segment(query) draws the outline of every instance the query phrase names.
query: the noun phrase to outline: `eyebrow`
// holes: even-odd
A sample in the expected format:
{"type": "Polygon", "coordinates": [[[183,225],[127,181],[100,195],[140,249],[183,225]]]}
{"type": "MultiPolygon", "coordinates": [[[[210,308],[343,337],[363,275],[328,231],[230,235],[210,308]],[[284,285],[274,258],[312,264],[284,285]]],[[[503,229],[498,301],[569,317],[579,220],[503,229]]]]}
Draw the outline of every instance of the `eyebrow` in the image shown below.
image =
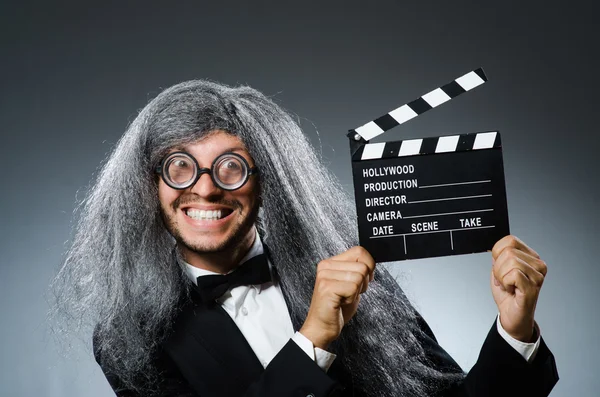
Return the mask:
{"type": "Polygon", "coordinates": [[[247,153],[247,149],[243,147],[237,146],[233,147],[231,147],[226,149],[221,152],[221,154],[229,152],[242,151],[246,151],[247,153]]]}
{"type": "MultiPolygon", "coordinates": [[[[247,152],[247,149],[243,147],[239,146],[235,146],[233,147],[227,148],[221,151],[219,155],[229,152],[243,151],[247,152]]],[[[170,152],[171,153],[180,151],[188,153],[184,146],[178,145],[173,147],[172,148],[170,152]]]]}
{"type": "MultiPolygon", "coordinates": [[[[215,157],[215,159],[220,156],[226,153],[243,151],[244,152],[249,156],[250,160],[250,166],[254,166],[253,158],[250,155],[245,147],[239,146],[235,146],[224,149],[215,157]]],[[[169,153],[178,152],[182,152],[187,153],[193,157],[198,161],[198,159],[197,159],[182,146],[178,145],[173,147],[171,152],[169,153]]],[[[168,156],[169,154],[168,153],[164,156],[168,156]]]]}

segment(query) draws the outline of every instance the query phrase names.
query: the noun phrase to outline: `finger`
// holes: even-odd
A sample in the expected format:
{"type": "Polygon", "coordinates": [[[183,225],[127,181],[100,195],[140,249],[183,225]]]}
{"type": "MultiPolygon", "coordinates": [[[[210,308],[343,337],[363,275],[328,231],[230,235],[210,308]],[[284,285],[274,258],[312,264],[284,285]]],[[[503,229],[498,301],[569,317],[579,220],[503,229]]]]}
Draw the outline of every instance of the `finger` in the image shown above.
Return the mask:
{"type": "Polygon", "coordinates": [[[354,262],[360,262],[365,264],[369,267],[370,271],[370,280],[373,280],[374,275],[375,263],[373,258],[369,252],[364,248],[360,246],[355,246],[339,254],[328,259],[332,260],[354,262]]]}
{"type": "Polygon", "coordinates": [[[504,249],[493,265],[493,270],[497,276],[501,276],[509,270],[511,266],[517,266],[527,275],[533,278],[536,283],[540,285],[544,278],[547,271],[547,267],[543,261],[517,249],[508,247],[504,249]]]}
{"type": "Polygon", "coordinates": [[[510,293],[521,294],[528,298],[535,298],[535,292],[531,289],[533,288],[530,281],[526,275],[519,269],[514,268],[503,277],[500,281],[499,279],[500,284],[510,293]]]}
{"type": "MultiPolygon", "coordinates": [[[[526,263],[539,272],[545,277],[547,273],[547,266],[545,262],[541,258],[533,256],[528,253],[512,247],[506,247],[502,252],[496,260],[496,263],[505,261],[505,258],[509,258],[515,256],[526,262],[526,263]]],[[[496,265],[494,262],[494,266],[496,265]]]]}
{"type": "Polygon", "coordinates": [[[322,279],[319,286],[320,293],[329,296],[334,295],[341,305],[345,305],[350,304],[358,297],[359,293],[359,288],[353,283],[332,279],[322,279]]]}
{"type": "Polygon", "coordinates": [[[514,235],[509,235],[504,237],[497,242],[492,249],[492,256],[495,261],[498,258],[504,249],[511,247],[511,248],[515,248],[527,253],[533,257],[540,258],[539,254],[514,235]]]}
{"type": "Polygon", "coordinates": [[[319,263],[318,269],[325,269],[347,271],[351,271],[358,272],[364,275],[364,276],[368,276],[371,270],[365,263],[360,262],[356,262],[342,261],[331,259],[326,259],[319,263]]]}
{"type": "Polygon", "coordinates": [[[319,263],[318,267],[317,272],[322,269],[325,269],[341,271],[350,271],[357,272],[363,275],[365,283],[365,291],[366,289],[366,285],[371,281],[370,276],[370,268],[366,264],[359,262],[345,262],[328,259],[319,263]]]}
{"type": "Polygon", "coordinates": [[[543,284],[544,279],[544,275],[531,266],[517,255],[512,253],[507,255],[501,256],[501,260],[497,260],[493,268],[494,277],[499,281],[505,278],[507,274],[516,269],[523,273],[532,283],[539,287],[543,284]]]}
{"type": "Polygon", "coordinates": [[[493,271],[490,274],[492,284],[498,287],[504,291],[505,291],[504,287],[501,284],[496,277],[493,271]]]}
{"type": "Polygon", "coordinates": [[[344,271],[328,269],[319,269],[317,272],[317,277],[323,279],[328,279],[352,283],[356,286],[357,290],[361,293],[366,291],[368,283],[366,277],[362,273],[350,271],[344,271]]]}

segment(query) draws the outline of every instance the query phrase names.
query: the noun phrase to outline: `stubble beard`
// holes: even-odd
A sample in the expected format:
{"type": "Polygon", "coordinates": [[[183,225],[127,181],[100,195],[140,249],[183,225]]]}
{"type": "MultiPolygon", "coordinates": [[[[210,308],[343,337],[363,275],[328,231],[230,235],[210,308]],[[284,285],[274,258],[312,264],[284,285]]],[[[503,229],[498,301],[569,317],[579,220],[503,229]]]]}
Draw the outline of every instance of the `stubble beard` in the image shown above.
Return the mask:
{"type": "Polygon", "coordinates": [[[257,219],[259,210],[259,204],[257,203],[250,210],[248,214],[244,216],[239,202],[235,209],[240,215],[240,220],[226,238],[222,241],[213,245],[202,244],[202,241],[191,241],[183,235],[174,216],[167,215],[165,209],[161,208],[162,217],[166,228],[176,241],[178,246],[182,249],[200,254],[224,252],[234,248],[242,242],[247,235],[257,219]]]}

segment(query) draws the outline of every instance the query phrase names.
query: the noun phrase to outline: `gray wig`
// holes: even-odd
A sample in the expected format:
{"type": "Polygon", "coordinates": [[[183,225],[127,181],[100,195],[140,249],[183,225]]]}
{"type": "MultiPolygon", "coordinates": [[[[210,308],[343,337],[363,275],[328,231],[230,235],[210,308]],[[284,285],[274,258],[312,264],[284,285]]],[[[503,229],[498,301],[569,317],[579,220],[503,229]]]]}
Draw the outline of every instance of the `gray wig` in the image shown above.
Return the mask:
{"type": "MultiPolygon", "coordinates": [[[[316,263],[358,244],[353,202],[322,164],[296,122],[269,98],[249,87],[230,87],[206,81],[188,81],[174,86],[162,92],[143,109],[131,124],[102,168],[95,183],[82,204],[74,239],[54,284],[58,303],[56,312],[66,314],[78,324],[95,324],[97,347],[101,354],[104,367],[116,373],[127,388],[140,390],[140,375],[147,384],[152,384],[151,357],[169,331],[181,297],[186,295],[190,285],[174,258],[175,241],[167,231],[162,219],[153,168],[170,148],[196,141],[214,129],[222,129],[240,137],[260,170],[262,209],[258,221],[259,233],[268,246],[280,276],[282,287],[288,294],[292,320],[297,326],[302,324],[308,311],[314,286],[316,263]]],[[[422,396],[461,378],[463,373],[443,374],[429,364],[419,341],[422,335],[417,323],[417,314],[396,282],[384,268],[378,266],[374,282],[362,297],[357,314],[345,328],[333,347],[348,374],[356,395],[383,396],[422,396]]]]}

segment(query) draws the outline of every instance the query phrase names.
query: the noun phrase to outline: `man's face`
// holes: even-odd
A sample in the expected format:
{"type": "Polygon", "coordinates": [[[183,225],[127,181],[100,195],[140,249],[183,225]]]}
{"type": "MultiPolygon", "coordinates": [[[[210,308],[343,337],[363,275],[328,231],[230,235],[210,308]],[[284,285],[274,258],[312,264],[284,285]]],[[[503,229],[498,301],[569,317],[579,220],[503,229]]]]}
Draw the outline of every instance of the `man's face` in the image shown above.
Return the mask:
{"type": "MultiPolygon", "coordinates": [[[[195,184],[185,190],[177,190],[168,186],[161,177],[158,183],[158,193],[164,220],[169,231],[177,241],[184,254],[188,250],[199,253],[219,252],[232,248],[247,238],[257,217],[258,209],[258,183],[256,175],[251,175],[246,183],[237,190],[230,191],[224,190],[215,185],[209,174],[202,174],[195,184]],[[220,212],[220,218],[213,216],[220,212]]],[[[252,168],[254,163],[241,140],[225,131],[217,130],[198,142],[174,149],[170,152],[182,151],[187,152],[195,158],[201,168],[210,168],[215,158],[227,151],[242,155],[252,168]]]]}

